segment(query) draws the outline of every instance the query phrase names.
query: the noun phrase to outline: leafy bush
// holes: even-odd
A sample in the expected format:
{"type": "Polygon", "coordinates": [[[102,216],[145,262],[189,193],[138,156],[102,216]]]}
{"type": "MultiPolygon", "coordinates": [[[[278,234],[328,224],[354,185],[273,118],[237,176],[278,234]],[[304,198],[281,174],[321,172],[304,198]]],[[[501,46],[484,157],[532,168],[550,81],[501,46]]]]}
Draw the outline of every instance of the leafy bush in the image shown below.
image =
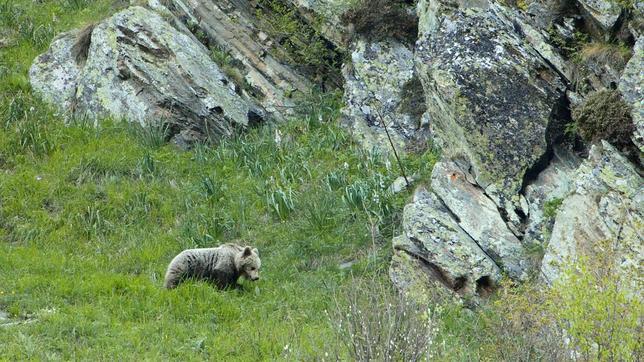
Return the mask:
{"type": "Polygon", "coordinates": [[[151,149],[157,149],[163,146],[166,142],[170,134],[169,126],[164,122],[153,122],[144,126],[134,122],[128,124],[132,133],[142,146],[151,149]]]}
{"type": "Polygon", "coordinates": [[[587,97],[583,104],[573,109],[573,120],[578,133],[587,142],[597,142],[601,140],[605,140],[621,150],[630,152],[635,149],[631,139],[634,130],[634,126],[630,114],[630,107],[621,97],[619,91],[615,90],[602,90],[591,94],[587,97]]]}
{"type": "Polygon", "coordinates": [[[551,288],[535,283],[518,286],[511,283],[505,283],[495,301],[485,309],[482,315],[483,329],[480,333],[486,336],[480,343],[485,346],[481,356],[507,361],[554,360],[613,361],[631,361],[640,360],[643,351],[640,321],[644,309],[640,299],[631,293],[623,283],[624,279],[619,270],[620,258],[617,253],[618,246],[615,241],[601,241],[589,252],[585,253],[569,263],[558,280],[554,282],[551,288]]]}
{"type": "Polygon", "coordinates": [[[390,38],[405,42],[414,42],[418,34],[418,20],[414,11],[407,6],[405,1],[397,0],[359,0],[352,8],[343,14],[342,19],[345,23],[352,25],[355,32],[371,40],[380,40],[390,38]]]}
{"type": "MultiPolygon", "coordinates": [[[[561,278],[555,282],[550,295],[549,311],[560,329],[565,331],[571,341],[571,345],[583,360],[616,361],[641,360],[644,351],[643,347],[641,319],[644,314],[644,306],[637,294],[633,295],[631,290],[623,283],[631,281],[622,275],[622,259],[618,254],[619,240],[606,240],[600,242],[589,252],[578,257],[571,267],[565,269],[561,278]]],[[[630,269],[629,273],[635,275],[639,271],[630,269]]]]}

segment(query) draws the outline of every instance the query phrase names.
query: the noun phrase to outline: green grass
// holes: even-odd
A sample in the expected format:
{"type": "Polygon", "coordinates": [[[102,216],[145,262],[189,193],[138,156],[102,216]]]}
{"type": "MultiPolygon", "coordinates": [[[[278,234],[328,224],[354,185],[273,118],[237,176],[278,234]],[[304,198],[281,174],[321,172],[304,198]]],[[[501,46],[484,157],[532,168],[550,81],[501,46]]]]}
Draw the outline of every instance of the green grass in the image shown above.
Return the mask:
{"type": "Polygon", "coordinates": [[[338,269],[341,261],[358,258],[353,274],[376,273],[387,267],[390,237],[398,230],[398,215],[408,195],[391,196],[385,189],[397,175],[395,168],[387,169],[384,159],[369,157],[350,140],[344,131],[331,124],[313,125],[296,120],[279,126],[286,138],[279,147],[273,142],[273,127],[266,126],[214,147],[202,146],[184,153],[169,145],[157,147],[124,124],[105,122],[98,130],[78,124],[67,127],[47,112],[42,118],[28,116],[0,130],[3,146],[0,150],[4,165],[1,179],[0,307],[16,319],[38,318],[39,322],[0,330],[0,355],[16,358],[104,358],[112,354],[164,358],[223,356],[239,358],[276,358],[287,343],[304,356],[321,352],[330,330],[323,311],[328,308],[329,294],[347,280],[348,272],[338,269]],[[213,246],[239,237],[260,248],[263,261],[262,281],[234,291],[219,291],[199,282],[171,291],[161,289],[164,270],[171,258],[184,248],[213,246]],[[36,130],[47,128],[21,148],[18,129],[31,122],[36,130]],[[381,232],[374,251],[368,225],[369,216],[378,218],[381,232]],[[360,204],[342,197],[357,186],[365,190],[360,204]],[[275,201],[277,195],[288,195],[288,202],[275,201]],[[329,183],[329,174],[342,180],[329,183]]]}
{"type": "MultiPolygon", "coordinates": [[[[117,8],[112,1],[53,1],[42,3],[26,1],[0,1],[2,31],[12,38],[12,46],[0,50],[0,196],[0,310],[8,313],[12,322],[36,321],[0,328],[0,359],[203,359],[258,360],[286,358],[283,347],[289,345],[289,359],[303,359],[321,355],[335,339],[325,310],[330,307],[330,294],[351,282],[350,276],[375,275],[386,279],[391,237],[399,231],[400,214],[409,194],[391,195],[386,189],[399,173],[384,157],[363,152],[334,121],[340,102],[323,95],[322,107],[305,110],[310,114],[280,125],[267,125],[215,145],[198,145],[187,153],[163,143],[166,129],[145,130],[123,123],[106,120],[97,128],[79,119],[67,125],[31,93],[27,72],[33,57],[44,51],[55,33],[105,17],[117,8]],[[164,271],[172,257],[185,248],[212,246],[238,238],[258,247],[263,261],[262,280],[254,284],[245,281],[239,290],[219,291],[203,283],[189,283],[171,292],[161,288],[164,271]],[[347,260],[358,260],[351,269],[341,270],[338,265],[347,260]],[[376,219],[379,231],[374,239],[369,225],[376,219]],[[274,140],[276,127],[283,133],[279,146],[274,140]]],[[[404,159],[409,173],[429,174],[436,157],[434,153],[404,159]]]]}

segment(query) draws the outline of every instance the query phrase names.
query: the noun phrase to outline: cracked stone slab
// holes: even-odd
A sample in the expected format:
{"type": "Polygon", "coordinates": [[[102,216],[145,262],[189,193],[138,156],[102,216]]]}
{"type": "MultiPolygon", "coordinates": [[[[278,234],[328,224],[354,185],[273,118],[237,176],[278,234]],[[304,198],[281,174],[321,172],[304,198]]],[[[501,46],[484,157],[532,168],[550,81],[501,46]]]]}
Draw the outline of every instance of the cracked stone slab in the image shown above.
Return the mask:
{"type": "Polygon", "coordinates": [[[513,278],[521,280],[526,279],[531,266],[526,257],[522,242],[510,231],[501,215],[497,206],[484,191],[478,185],[474,184],[472,178],[453,162],[444,161],[436,164],[433,169],[431,185],[432,189],[453,214],[458,225],[499,265],[513,278]]]}
{"type": "Polygon", "coordinates": [[[435,194],[421,188],[416,191],[412,202],[405,207],[403,215],[403,233],[392,241],[396,255],[390,273],[395,284],[404,291],[419,285],[414,279],[430,280],[434,288],[440,287],[445,288],[455,295],[473,297],[482,296],[491,287],[501,279],[501,271],[496,264],[460,226],[451,212],[435,194]],[[417,265],[418,270],[410,270],[410,265],[417,265]]]}

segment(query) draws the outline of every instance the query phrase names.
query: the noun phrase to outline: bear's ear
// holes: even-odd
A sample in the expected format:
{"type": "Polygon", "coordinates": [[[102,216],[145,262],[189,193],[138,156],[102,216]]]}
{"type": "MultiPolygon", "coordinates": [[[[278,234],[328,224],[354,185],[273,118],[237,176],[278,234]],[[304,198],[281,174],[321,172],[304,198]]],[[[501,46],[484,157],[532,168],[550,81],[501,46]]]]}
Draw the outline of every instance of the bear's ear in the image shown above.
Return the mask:
{"type": "Polygon", "coordinates": [[[247,257],[251,255],[252,253],[252,252],[251,248],[247,246],[247,248],[246,246],[243,252],[243,256],[242,254],[243,257],[247,257]]]}
{"type": "Polygon", "coordinates": [[[259,253],[257,248],[253,248],[252,250],[258,257],[259,255],[259,253]]]}

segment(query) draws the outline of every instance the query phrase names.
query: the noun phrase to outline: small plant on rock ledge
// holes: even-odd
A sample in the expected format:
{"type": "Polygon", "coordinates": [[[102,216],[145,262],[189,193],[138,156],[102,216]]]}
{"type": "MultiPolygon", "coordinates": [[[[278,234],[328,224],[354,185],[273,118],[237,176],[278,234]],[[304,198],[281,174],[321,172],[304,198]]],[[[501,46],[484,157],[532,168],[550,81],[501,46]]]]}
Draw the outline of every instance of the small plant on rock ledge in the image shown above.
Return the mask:
{"type": "Polygon", "coordinates": [[[390,38],[405,42],[414,42],[418,34],[418,19],[414,11],[410,11],[406,1],[396,0],[360,0],[349,10],[342,15],[342,21],[353,26],[355,32],[371,40],[379,40],[390,38]]]}
{"type": "Polygon", "coordinates": [[[558,209],[562,205],[563,201],[563,199],[559,198],[554,198],[544,203],[543,209],[543,213],[545,217],[549,219],[553,219],[556,217],[558,209]]]}
{"type": "Polygon", "coordinates": [[[633,154],[635,147],[632,142],[631,138],[634,128],[630,113],[630,107],[621,97],[620,93],[616,90],[602,90],[591,94],[587,97],[583,104],[573,109],[574,128],[586,142],[594,143],[604,139],[628,154],[633,154]]]}

